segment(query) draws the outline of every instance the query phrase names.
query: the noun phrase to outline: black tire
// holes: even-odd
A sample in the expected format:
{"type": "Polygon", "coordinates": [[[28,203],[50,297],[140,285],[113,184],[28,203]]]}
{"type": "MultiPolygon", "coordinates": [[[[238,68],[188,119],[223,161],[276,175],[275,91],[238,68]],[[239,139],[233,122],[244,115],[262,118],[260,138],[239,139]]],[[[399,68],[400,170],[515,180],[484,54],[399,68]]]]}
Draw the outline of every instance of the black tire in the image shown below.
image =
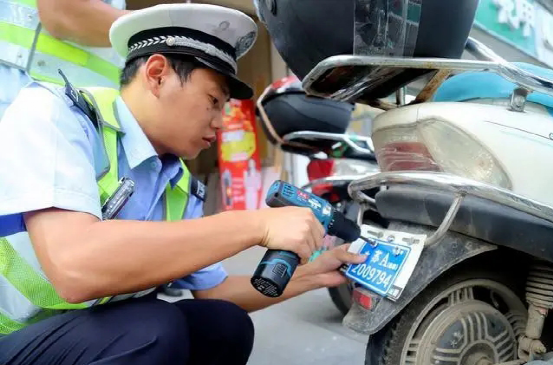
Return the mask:
{"type": "MultiPolygon", "coordinates": [[[[365,365],[401,365],[401,358],[409,333],[418,317],[435,298],[453,286],[470,280],[487,279],[503,285],[511,289],[518,298],[523,310],[525,301],[524,296],[525,275],[521,275],[514,270],[505,270],[505,265],[502,270],[490,264],[490,260],[481,260],[477,258],[474,263],[465,265],[447,272],[431,284],[409,304],[390,322],[378,332],[370,336],[367,344],[365,365]]],[[[522,330],[518,324],[513,332],[518,332],[522,330]]],[[[524,266],[521,272],[526,273],[524,266]]],[[[525,315],[524,310],[521,315],[525,315]]]]}
{"type": "MultiPolygon", "coordinates": [[[[332,288],[327,288],[332,301],[340,312],[345,316],[348,312],[351,306],[352,300],[352,288],[349,280],[348,283],[332,288]]],[[[353,203],[349,199],[341,202],[337,209],[346,215],[348,219],[354,220],[357,213],[357,206],[351,211],[353,203]]],[[[365,214],[365,222],[382,227],[387,227],[387,222],[379,214],[373,211],[367,211],[365,214]]],[[[346,243],[341,240],[337,240],[336,243],[338,245],[346,243]]],[[[326,197],[322,196],[325,200],[326,197]]],[[[374,194],[376,194],[375,190],[374,194]]]]}
{"type": "MultiPolygon", "coordinates": [[[[337,287],[328,288],[328,292],[330,296],[332,301],[339,311],[345,316],[348,312],[351,306],[352,298],[352,291],[350,287],[349,280],[348,282],[337,287]]],[[[339,204],[334,206],[337,210],[346,215],[347,215],[347,210],[351,208],[351,202],[348,198],[348,200],[342,200],[339,204]]],[[[344,240],[336,239],[335,244],[337,246],[345,244],[344,240]]],[[[329,197],[323,196],[322,199],[326,199],[329,197]]]]}
{"type": "Polygon", "coordinates": [[[352,298],[352,291],[350,285],[347,283],[333,288],[328,288],[329,294],[333,302],[340,312],[345,316],[348,312],[351,306],[352,298]]]}

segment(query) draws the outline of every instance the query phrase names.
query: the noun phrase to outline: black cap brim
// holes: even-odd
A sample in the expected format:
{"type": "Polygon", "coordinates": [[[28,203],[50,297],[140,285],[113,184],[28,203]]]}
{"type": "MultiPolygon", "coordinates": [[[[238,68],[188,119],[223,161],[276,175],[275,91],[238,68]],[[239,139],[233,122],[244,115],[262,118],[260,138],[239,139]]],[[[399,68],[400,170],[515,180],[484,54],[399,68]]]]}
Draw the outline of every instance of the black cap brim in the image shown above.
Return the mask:
{"type": "Polygon", "coordinates": [[[252,99],[253,95],[253,91],[251,87],[247,84],[239,79],[236,75],[221,67],[205,59],[199,57],[195,57],[197,61],[218,72],[222,74],[227,77],[228,86],[229,88],[230,98],[242,100],[252,99]]]}

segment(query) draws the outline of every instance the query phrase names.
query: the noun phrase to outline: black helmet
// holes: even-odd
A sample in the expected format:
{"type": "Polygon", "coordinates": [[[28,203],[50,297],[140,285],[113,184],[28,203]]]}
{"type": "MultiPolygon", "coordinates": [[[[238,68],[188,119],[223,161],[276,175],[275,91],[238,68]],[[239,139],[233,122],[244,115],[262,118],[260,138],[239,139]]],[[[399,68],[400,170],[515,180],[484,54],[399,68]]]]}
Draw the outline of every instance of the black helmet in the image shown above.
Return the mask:
{"type": "MultiPolygon", "coordinates": [[[[349,125],[354,107],[351,103],[341,102],[306,95],[301,86],[300,80],[294,76],[290,76],[279,80],[268,86],[257,101],[257,112],[262,121],[262,127],[270,142],[274,144],[282,144],[282,138],[287,134],[298,131],[312,131],[332,133],[344,133],[349,125]]],[[[312,151],[308,148],[297,147],[293,144],[283,143],[282,148],[288,152],[308,154],[312,151]]],[[[315,146],[318,148],[326,148],[329,146],[315,146]]]]}
{"type": "MultiPolygon", "coordinates": [[[[260,18],[265,25],[277,50],[292,71],[302,80],[320,61],[331,56],[353,53],[355,0],[254,0],[260,18]]],[[[412,54],[406,54],[403,56],[426,57],[457,58],[461,56],[475,17],[478,0],[409,0],[410,4],[420,5],[420,15],[415,47],[412,54]]],[[[364,31],[364,40],[368,42],[383,35],[377,33],[377,27],[369,25],[364,31]]],[[[372,0],[371,7],[379,6],[388,9],[395,5],[399,0],[372,0]]]]}

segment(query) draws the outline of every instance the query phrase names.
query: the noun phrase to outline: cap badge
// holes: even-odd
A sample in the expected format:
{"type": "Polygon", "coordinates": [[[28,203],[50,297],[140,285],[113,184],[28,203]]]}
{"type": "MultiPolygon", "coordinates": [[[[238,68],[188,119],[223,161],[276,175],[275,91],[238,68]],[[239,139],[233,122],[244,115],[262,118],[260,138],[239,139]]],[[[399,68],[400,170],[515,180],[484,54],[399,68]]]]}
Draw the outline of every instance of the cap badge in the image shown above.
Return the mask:
{"type": "Polygon", "coordinates": [[[167,36],[166,43],[167,45],[172,47],[173,46],[176,44],[176,40],[175,37],[171,36],[169,36],[168,38],[167,36]]]}

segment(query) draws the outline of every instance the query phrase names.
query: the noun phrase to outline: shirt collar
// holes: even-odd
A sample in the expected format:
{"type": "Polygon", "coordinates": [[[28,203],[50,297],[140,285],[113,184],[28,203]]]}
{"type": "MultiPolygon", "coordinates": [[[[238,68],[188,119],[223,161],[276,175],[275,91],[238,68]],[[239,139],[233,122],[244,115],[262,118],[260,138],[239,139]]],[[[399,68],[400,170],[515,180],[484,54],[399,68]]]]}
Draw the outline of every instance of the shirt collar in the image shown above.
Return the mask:
{"type": "Polygon", "coordinates": [[[129,166],[132,170],[147,160],[151,159],[161,165],[162,171],[168,175],[171,184],[173,188],[183,175],[183,169],[179,159],[175,156],[170,155],[164,156],[160,159],[151,143],[125,103],[120,96],[116,100],[116,113],[122,131],[121,144],[126,155],[129,166]]]}
{"type": "Polygon", "coordinates": [[[116,112],[120,126],[123,132],[120,140],[128,161],[129,166],[132,170],[145,161],[153,157],[157,157],[157,154],[153,146],[146,136],[142,129],[120,96],[116,100],[116,112]]]}
{"type": "Polygon", "coordinates": [[[162,157],[161,161],[167,172],[170,177],[169,181],[173,190],[176,185],[183,175],[184,171],[180,161],[176,156],[171,155],[167,155],[162,157]]]}

